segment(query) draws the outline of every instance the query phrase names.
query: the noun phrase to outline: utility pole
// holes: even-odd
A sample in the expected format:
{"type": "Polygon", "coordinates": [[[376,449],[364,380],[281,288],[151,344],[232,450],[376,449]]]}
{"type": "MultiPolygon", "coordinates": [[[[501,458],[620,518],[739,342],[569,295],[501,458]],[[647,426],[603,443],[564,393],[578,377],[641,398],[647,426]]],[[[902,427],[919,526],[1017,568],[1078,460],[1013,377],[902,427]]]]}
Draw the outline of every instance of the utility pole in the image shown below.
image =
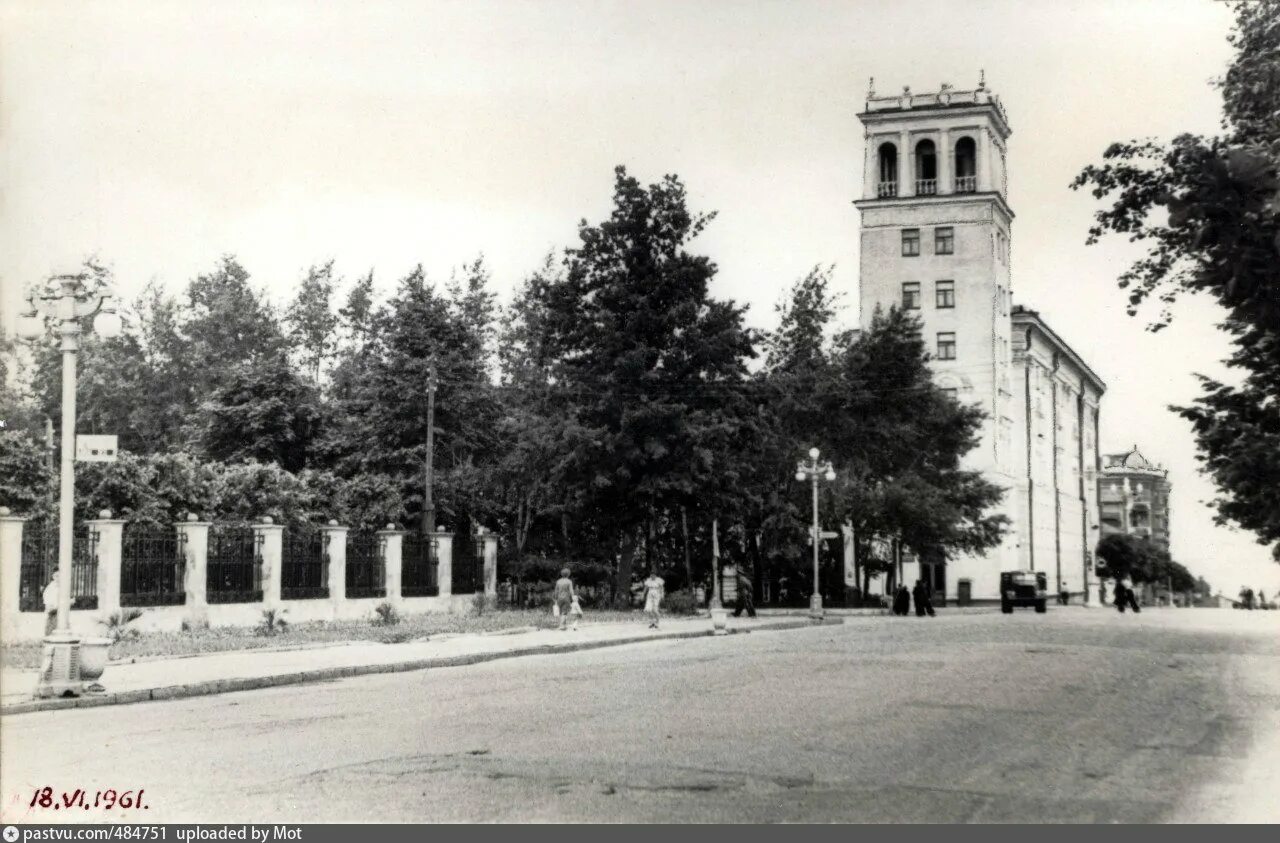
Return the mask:
{"type": "Polygon", "coordinates": [[[424,501],[422,520],[422,529],[424,537],[428,539],[435,533],[435,518],[433,498],[433,463],[434,441],[434,413],[435,395],[438,385],[435,367],[433,363],[429,368],[427,387],[428,398],[424,501]]]}

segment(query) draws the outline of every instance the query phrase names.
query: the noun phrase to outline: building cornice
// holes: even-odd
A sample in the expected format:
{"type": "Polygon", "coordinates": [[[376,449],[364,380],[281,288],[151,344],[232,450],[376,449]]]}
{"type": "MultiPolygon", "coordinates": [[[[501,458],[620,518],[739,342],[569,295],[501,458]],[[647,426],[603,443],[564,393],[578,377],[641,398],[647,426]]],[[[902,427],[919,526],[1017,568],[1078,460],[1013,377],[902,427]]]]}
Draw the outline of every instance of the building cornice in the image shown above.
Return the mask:
{"type": "Polygon", "coordinates": [[[990,201],[997,205],[1010,221],[1016,216],[1001,193],[993,191],[982,192],[937,194],[929,196],[918,196],[860,199],[853,200],[852,204],[860,210],[871,208],[883,208],[890,209],[928,205],[935,206],[953,203],[962,204],[978,204],[977,200],[990,201]]]}
{"type": "Polygon", "coordinates": [[[1041,332],[1054,346],[1056,350],[1070,360],[1101,394],[1106,392],[1106,384],[1061,337],[1056,334],[1039,315],[1037,311],[1030,310],[1021,305],[1015,305],[1011,314],[1011,321],[1013,325],[1023,325],[1033,327],[1041,332]]]}

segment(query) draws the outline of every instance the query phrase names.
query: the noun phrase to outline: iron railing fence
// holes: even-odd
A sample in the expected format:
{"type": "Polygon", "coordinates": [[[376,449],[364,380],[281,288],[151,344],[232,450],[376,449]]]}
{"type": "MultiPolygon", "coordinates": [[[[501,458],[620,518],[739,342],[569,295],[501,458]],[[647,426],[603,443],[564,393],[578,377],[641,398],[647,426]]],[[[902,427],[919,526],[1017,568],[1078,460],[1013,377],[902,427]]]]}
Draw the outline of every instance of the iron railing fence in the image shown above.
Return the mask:
{"type": "Polygon", "coordinates": [[[402,538],[402,595],[406,597],[425,596],[435,596],[439,595],[437,543],[434,537],[427,537],[417,533],[409,533],[402,538]]]}
{"type": "Polygon", "coordinates": [[[130,524],[124,527],[122,541],[121,578],[121,607],[184,605],[186,600],[185,579],[186,560],[185,555],[186,536],[171,527],[166,527],[130,524]]]}
{"type": "Polygon", "coordinates": [[[263,598],[262,573],[262,549],[264,537],[249,526],[214,525],[209,531],[206,576],[207,602],[211,604],[246,603],[261,602],[263,598]]]}
{"type": "Polygon", "coordinates": [[[330,595],[328,576],[329,558],[329,532],[311,525],[285,528],[282,540],[281,599],[327,599],[330,595]]]}
{"type": "MultiPolygon", "coordinates": [[[[24,525],[20,564],[19,611],[37,612],[44,611],[43,592],[58,567],[58,525],[45,522],[32,522],[24,525]]],[[[98,575],[97,548],[99,537],[98,531],[84,524],[75,529],[72,545],[72,610],[96,610],[98,605],[97,586],[98,575]]]]}
{"type": "Polygon", "coordinates": [[[375,533],[360,532],[349,535],[345,573],[346,596],[350,598],[369,597],[386,597],[385,578],[385,540],[375,533]]]}
{"type": "Polygon", "coordinates": [[[452,563],[452,594],[474,594],[482,589],[483,577],[483,539],[470,535],[469,540],[465,540],[455,545],[456,550],[452,563]]]}

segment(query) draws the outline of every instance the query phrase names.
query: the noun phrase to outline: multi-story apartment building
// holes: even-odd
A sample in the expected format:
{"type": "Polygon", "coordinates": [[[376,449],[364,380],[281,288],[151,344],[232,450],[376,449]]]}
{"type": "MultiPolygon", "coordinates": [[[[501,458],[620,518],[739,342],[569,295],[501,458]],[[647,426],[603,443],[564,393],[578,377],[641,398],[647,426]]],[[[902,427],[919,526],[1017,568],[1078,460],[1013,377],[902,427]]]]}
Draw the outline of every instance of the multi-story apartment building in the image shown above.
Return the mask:
{"type": "Polygon", "coordinates": [[[999,571],[1026,568],[1049,571],[1051,583],[1086,595],[1097,525],[1096,491],[1098,410],[1105,384],[1037,313],[1012,304],[1011,231],[1014,214],[1007,201],[1006,145],[1012,131],[1000,100],[982,85],[962,92],[946,86],[933,93],[878,96],[872,91],[860,116],[866,135],[863,196],[854,203],[861,213],[860,305],[864,327],[877,309],[896,305],[919,316],[938,385],[962,401],[978,404],[987,415],[979,446],[965,458],[966,467],[980,471],[1007,491],[1001,508],[1015,523],[1004,544],[979,557],[908,559],[901,567],[904,581],[925,578],[942,598],[998,599],[999,571]]]}

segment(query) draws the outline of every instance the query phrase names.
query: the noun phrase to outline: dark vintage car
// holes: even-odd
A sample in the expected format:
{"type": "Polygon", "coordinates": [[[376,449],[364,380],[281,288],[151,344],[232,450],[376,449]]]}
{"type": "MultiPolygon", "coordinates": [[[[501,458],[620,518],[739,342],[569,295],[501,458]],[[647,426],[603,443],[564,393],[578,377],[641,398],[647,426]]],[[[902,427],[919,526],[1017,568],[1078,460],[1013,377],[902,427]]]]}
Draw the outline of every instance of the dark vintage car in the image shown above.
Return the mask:
{"type": "Polygon", "coordinates": [[[1001,573],[1001,611],[1007,614],[1012,612],[1014,607],[1034,607],[1037,613],[1047,612],[1047,576],[1045,572],[1022,571],[1007,571],[1001,573]]]}

